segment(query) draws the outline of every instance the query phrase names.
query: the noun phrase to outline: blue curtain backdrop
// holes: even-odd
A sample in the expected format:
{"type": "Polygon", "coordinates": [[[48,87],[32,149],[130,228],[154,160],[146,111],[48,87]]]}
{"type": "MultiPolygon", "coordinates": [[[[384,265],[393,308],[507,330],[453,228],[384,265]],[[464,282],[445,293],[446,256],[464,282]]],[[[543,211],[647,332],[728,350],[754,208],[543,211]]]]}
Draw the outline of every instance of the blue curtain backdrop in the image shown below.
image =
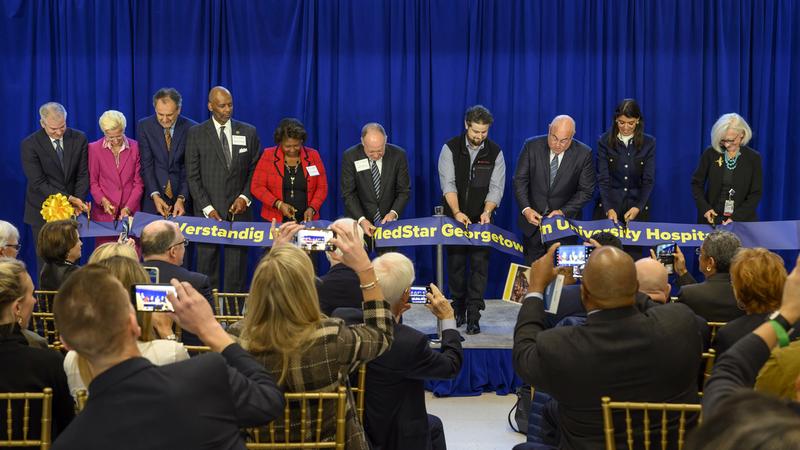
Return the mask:
{"type": "MultiPolygon", "coordinates": [[[[134,136],[136,120],[152,113],[151,96],[160,86],[175,86],[184,96],[183,113],[199,122],[207,119],[206,96],[211,85],[225,85],[234,93],[234,118],[255,124],[264,143],[269,144],[276,123],[284,116],[297,116],[309,129],[308,145],[320,149],[332,185],[321,215],[332,219],[344,211],[337,184],[342,150],[357,142],[363,122],[383,122],[392,142],[407,149],[413,186],[405,217],[430,215],[441,196],[435,162],[444,141],[463,130],[463,110],[476,102],[486,105],[496,116],[489,135],[502,146],[509,166],[505,196],[497,214],[497,225],[516,231],[517,209],[511,187],[512,172],[524,138],[544,133],[555,114],[571,114],[577,121],[577,138],[595,148],[598,136],[609,126],[614,105],[622,98],[635,96],[643,107],[646,131],[657,137],[657,189],[652,193],[653,221],[691,222],[696,217],[688,180],[701,152],[709,143],[709,128],[721,114],[734,111],[746,117],[755,132],[751,145],[762,153],[765,175],[764,195],[759,212],[762,220],[798,219],[800,186],[797,150],[789,146],[800,140],[800,3],[792,0],[592,0],[536,1],[442,0],[438,1],[132,0],[106,1],[0,0],[0,81],[3,103],[0,139],[2,164],[0,217],[21,226],[26,261],[33,263],[32,236],[22,222],[25,179],[19,161],[19,141],[39,127],[37,107],[50,99],[63,103],[69,112],[68,125],[85,131],[91,141],[101,135],[96,119],[106,109],[118,109],[128,117],[127,135],[134,136]]],[[[504,254],[493,256],[488,297],[499,297],[508,260],[504,254]]],[[[419,282],[434,280],[431,249],[415,250],[419,282]]]]}

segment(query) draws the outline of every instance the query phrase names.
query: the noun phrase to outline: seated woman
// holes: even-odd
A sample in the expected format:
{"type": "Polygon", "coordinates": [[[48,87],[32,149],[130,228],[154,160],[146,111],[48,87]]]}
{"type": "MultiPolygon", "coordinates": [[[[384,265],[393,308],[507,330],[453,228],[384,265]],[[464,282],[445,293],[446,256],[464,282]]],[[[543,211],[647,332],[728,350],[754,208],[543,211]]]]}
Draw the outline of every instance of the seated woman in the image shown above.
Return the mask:
{"type": "MultiPolygon", "coordinates": [[[[286,392],[332,392],[345,383],[349,372],[358,365],[374,359],[390,347],[393,337],[392,315],[375,275],[370,261],[353,227],[335,224],[330,227],[338,234],[332,242],[342,253],[332,257],[357,272],[363,295],[364,324],[346,326],[341,319],[328,318],[320,313],[311,260],[303,251],[286,243],[302,226],[288,221],[276,231],[275,247],[259,264],[254,274],[241,334],[241,342],[266,368],[286,392]]],[[[347,449],[368,449],[363,427],[357,417],[352,396],[348,393],[347,420],[347,449]]],[[[335,432],[335,411],[331,408],[324,413],[322,428],[324,436],[333,439],[335,432]]],[[[299,437],[300,420],[293,420],[290,426],[293,437],[299,437]]],[[[311,426],[306,439],[310,439],[315,426],[311,426]]]]}
{"type": "MultiPolygon", "coordinates": [[[[142,331],[137,344],[142,356],[157,365],[165,365],[190,358],[182,343],[177,342],[172,330],[172,321],[166,313],[157,313],[137,312],[137,320],[142,331]]],[[[129,290],[135,284],[146,284],[150,282],[148,275],[136,260],[123,256],[113,256],[107,259],[98,261],[98,264],[105,266],[116,276],[125,288],[129,290]]],[[[70,351],[66,356],[63,363],[63,369],[67,375],[70,392],[75,398],[78,390],[85,389],[90,383],[94,376],[85,360],[74,351],[70,351]]]]}
{"type": "Polygon", "coordinates": [[[767,320],[768,316],[780,307],[783,289],[787,274],[782,258],[778,255],[763,248],[745,248],[739,250],[733,259],[730,272],[734,294],[740,309],[744,310],[745,315],[731,321],[719,329],[714,347],[718,356],[729,348],[738,340],[751,332],[767,320]]]}
{"type": "MultiPolygon", "coordinates": [[[[2,370],[0,377],[0,392],[41,392],[45,387],[53,388],[52,413],[52,437],[55,438],[71,421],[74,416],[74,408],[72,399],[69,394],[66,376],[61,368],[62,362],[62,355],[54,350],[31,347],[23,333],[29,325],[35,301],[33,294],[33,283],[22,262],[11,258],[1,258],[0,263],[0,366],[2,370]]],[[[33,440],[40,436],[40,426],[41,402],[31,402],[28,434],[33,440]]],[[[12,412],[14,419],[12,434],[16,439],[21,439],[23,425],[21,409],[12,412]]],[[[7,439],[7,428],[3,425],[0,429],[0,440],[7,439]]],[[[0,421],[6,423],[6,403],[3,404],[0,421]]]]}
{"type": "Polygon", "coordinates": [[[136,261],[140,260],[132,240],[130,240],[125,243],[115,242],[107,242],[97,246],[88,259],[88,263],[91,264],[96,263],[114,256],[122,256],[127,257],[136,261]]]}
{"type": "Polygon", "coordinates": [[[707,235],[702,245],[698,250],[700,268],[706,278],[704,282],[698,283],[687,270],[685,257],[677,245],[674,257],[674,270],[678,277],[676,281],[681,288],[678,297],[678,301],[685,303],[699,316],[711,322],[727,322],[743,315],[743,311],[738,306],[734,295],[729,271],[732,259],[741,246],[741,242],[735,234],[725,231],[713,231],[707,235]]]}
{"type": "Polygon", "coordinates": [[[79,267],[76,263],[80,259],[82,244],[78,230],[78,222],[71,220],[61,220],[46,223],[42,226],[37,239],[37,250],[44,263],[39,278],[39,289],[49,291],[57,291],[66,278],[79,267]]]}

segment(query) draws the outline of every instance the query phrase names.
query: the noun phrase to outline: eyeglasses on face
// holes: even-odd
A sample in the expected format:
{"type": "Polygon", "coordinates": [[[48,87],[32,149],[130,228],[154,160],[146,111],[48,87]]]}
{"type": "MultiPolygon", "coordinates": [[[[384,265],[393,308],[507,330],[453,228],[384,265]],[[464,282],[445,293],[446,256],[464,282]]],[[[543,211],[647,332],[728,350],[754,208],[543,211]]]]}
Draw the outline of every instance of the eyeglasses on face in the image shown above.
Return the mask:
{"type": "Polygon", "coordinates": [[[5,244],[4,247],[14,248],[15,250],[19,251],[21,250],[22,244],[18,243],[16,244],[5,244]]]}
{"type": "Polygon", "coordinates": [[[189,239],[185,239],[182,241],[174,244],[169,247],[170,249],[177,246],[181,245],[184,247],[188,247],[189,243],[189,239]]]}

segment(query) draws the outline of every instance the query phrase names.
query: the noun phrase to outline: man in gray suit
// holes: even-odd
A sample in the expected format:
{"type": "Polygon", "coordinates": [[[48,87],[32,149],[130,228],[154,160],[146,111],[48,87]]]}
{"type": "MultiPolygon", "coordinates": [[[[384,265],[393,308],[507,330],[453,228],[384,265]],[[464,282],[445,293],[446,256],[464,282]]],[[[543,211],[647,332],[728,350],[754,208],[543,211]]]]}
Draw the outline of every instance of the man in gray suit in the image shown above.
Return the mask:
{"type": "MultiPolygon", "coordinates": [[[[250,207],[252,196],[250,192],[251,180],[260,154],[261,146],[255,127],[246,123],[231,120],[233,105],[231,93],[224,87],[218,86],[209,90],[208,107],[212,118],[190,129],[187,138],[185,161],[188,185],[193,202],[194,215],[207,217],[219,221],[251,221],[253,216],[250,207]]],[[[246,292],[247,247],[225,246],[224,251],[224,291],[229,292],[246,292]]],[[[219,244],[197,244],[198,271],[209,276],[212,288],[223,288],[219,282],[219,244]]]]}
{"type": "Polygon", "coordinates": [[[579,218],[583,206],[591,199],[596,183],[595,171],[590,147],[573,138],[575,131],[575,122],[569,115],[559,115],[554,118],[549,127],[548,135],[532,137],[526,141],[520,154],[513,181],[515,196],[521,211],[519,224],[524,236],[523,243],[526,264],[530,264],[544,254],[546,250],[542,242],[539,226],[543,217],[551,218],[560,215],[570,218],[579,218]]]}
{"type": "Polygon", "coordinates": [[[403,212],[409,197],[410,183],[406,154],[403,149],[395,145],[387,143],[387,136],[383,126],[377,123],[368,123],[362,129],[360,143],[346,150],[342,159],[340,187],[345,204],[345,215],[356,220],[367,236],[371,237],[377,225],[397,220],[403,212]]]}

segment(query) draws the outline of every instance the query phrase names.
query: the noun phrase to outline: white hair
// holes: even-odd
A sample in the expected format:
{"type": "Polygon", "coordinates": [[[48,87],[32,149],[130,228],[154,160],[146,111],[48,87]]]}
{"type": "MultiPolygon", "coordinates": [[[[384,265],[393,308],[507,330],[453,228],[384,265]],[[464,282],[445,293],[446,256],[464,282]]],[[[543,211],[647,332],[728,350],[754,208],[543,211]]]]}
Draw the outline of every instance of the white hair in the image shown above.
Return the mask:
{"type": "MultiPolygon", "coordinates": [[[[353,228],[356,223],[355,219],[347,218],[339,218],[330,225],[342,225],[349,228],[349,229],[353,228]]],[[[364,240],[364,233],[363,228],[359,226],[355,226],[358,239],[363,242],[364,240]]],[[[336,263],[331,257],[330,252],[324,252],[328,260],[332,265],[336,263]]],[[[335,253],[338,256],[343,256],[340,250],[336,249],[331,253],[335,253]]]]}
{"type": "Polygon", "coordinates": [[[721,116],[712,127],[711,132],[711,145],[719,154],[723,151],[720,145],[720,141],[724,138],[725,133],[729,130],[733,130],[742,134],[743,135],[741,145],[747,145],[752,137],[752,130],[746,121],[739,115],[735,113],[729,113],[721,116]]]}
{"type": "Polygon", "coordinates": [[[0,247],[5,246],[8,242],[14,238],[19,242],[19,232],[17,228],[12,224],[6,221],[0,220],[0,247]]]}
{"type": "Polygon", "coordinates": [[[548,129],[552,128],[553,126],[562,122],[566,122],[570,123],[574,131],[576,127],[576,125],[575,121],[571,116],[567,115],[559,115],[553,118],[553,119],[549,125],[548,129]]]}
{"type": "Polygon", "coordinates": [[[40,106],[39,111],[40,118],[40,122],[44,122],[45,119],[51,115],[62,117],[66,120],[67,113],[63,105],[59,103],[55,102],[48,102],[40,106]]]}
{"type": "Polygon", "coordinates": [[[120,129],[124,132],[126,125],[126,119],[123,113],[115,110],[108,110],[101,115],[99,119],[99,125],[101,129],[104,133],[113,130],[120,129]]]}
{"type": "Polygon", "coordinates": [[[389,252],[378,257],[373,260],[373,267],[385,298],[393,307],[402,299],[406,291],[412,284],[415,277],[414,266],[410,259],[401,253],[389,252]]]}

